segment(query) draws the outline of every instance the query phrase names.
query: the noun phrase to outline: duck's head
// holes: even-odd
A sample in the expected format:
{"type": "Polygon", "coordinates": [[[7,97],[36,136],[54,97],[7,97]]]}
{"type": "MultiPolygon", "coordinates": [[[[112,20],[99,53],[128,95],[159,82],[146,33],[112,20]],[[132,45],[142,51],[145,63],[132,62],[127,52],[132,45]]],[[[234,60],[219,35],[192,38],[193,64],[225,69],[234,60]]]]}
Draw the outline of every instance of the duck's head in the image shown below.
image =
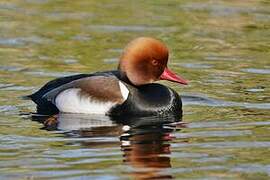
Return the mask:
{"type": "Polygon", "coordinates": [[[135,39],[128,44],[125,49],[120,59],[119,67],[118,68],[123,76],[124,76],[133,84],[137,86],[146,84],[151,83],[158,80],[166,80],[174,82],[187,85],[187,81],[177,75],[168,68],[167,65],[169,54],[168,48],[160,41],[153,38],[145,37],[141,37],[135,39]]]}

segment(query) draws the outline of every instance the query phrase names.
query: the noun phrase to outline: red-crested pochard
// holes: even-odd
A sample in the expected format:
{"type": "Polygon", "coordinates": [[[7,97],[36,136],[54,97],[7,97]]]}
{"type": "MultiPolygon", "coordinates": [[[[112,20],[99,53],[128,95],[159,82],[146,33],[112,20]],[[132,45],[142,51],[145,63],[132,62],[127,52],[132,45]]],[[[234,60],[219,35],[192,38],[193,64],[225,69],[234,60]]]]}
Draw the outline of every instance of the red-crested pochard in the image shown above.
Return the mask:
{"type": "Polygon", "coordinates": [[[166,80],[182,84],[186,84],[188,82],[168,69],[167,65],[169,53],[167,48],[161,41],[148,37],[140,37],[130,42],[124,50],[120,59],[118,70],[92,73],[93,74],[81,74],[60,78],[53,80],[44,85],[40,90],[31,95],[27,96],[37,104],[37,113],[42,114],[55,114],[59,112],[72,113],[103,114],[111,116],[126,115],[138,116],[161,115],[182,115],[182,106],[181,99],[175,91],[163,85],[152,83],[159,80],[166,80]]]}

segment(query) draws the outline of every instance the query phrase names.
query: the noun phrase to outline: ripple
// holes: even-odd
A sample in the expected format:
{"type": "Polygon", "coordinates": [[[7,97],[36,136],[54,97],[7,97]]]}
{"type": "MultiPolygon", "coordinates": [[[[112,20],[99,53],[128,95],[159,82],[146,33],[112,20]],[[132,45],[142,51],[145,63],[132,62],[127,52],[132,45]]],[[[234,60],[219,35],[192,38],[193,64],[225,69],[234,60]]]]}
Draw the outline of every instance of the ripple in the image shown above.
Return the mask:
{"type": "Polygon", "coordinates": [[[0,84],[0,90],[9,91],[22,91],[31,90],[35,88],[33,87],[19,86],[18,85],[10,84],[0,84]]]}
{"type": "MultiPolygon", "coordinates": [[[[206,60],[215,61],[235,61],[244,60],[244,58],[242,57],[236,57],[232,56],[234,57],[228,56],[222,56],[214,55],[210,55],[205,58],[206,60]]],[[[246,60],[246,57],[245,58],[246,60]]]]}
{"type": "Polygon", "coordinates": [[[266,141],[256,141],[258,142],[250,141],[228,141],[224,142],[214,142],[200,143],[182,144],[174,144],[174,147],[182,148],[183,147],[192,147],[209,148],[220,149],[224,149],[229,148],[227,149],[244,148],[269,148],[270,146],[270,142],[266,141]]]}
{"type": "Polygon", "coordinates": [[[68,59],[64,59],[64,63],[67,64],[77,64],[78,62],[78,60],[77,59],[69,58],[68,59]]]}
{"type": "MultiPolygon", "coordinates": [[[[55,156],[55,157],[60,158],[78,158],[87,157],[91,158],[93,157],[97,158],[98,157],[102,158],[105,157],[121,155],[121,152],[116,150],[118,150],[118,148],[113,149],[109,148],[104,148],[104,149],[96,151],[97,150],[87,149],[83,149],[67,150],[63,150],[58,152],[55,156]],[[117,151],[112,151],[115,150],[117,151]]],[[[55,154],[55,151],[54,152],[55,154]]]]}
{"type": "Polygon", "coordinates": [[[46,3],[50,0],[26,0],[26,2],[31,3],[39,3],[37,4],[43,3],[41,4],[46,3]]]}
{"type": "MultiPolygon", "coordinates": [[[[120,138],[116,137],[106,137],[102,136],[94,137],[76,137],[70,136],[72,137],[52,137],[54,138],[40,137],[22,136],[18,135],[14,136],[8,135],[3,135],[2,137],[1,135],[1,140],[7,142],[11,142],[14,144],[18,144],[22,143],[24,144],[30,142],[36,145],[37,145],[48,142],[67,142],[65,143],[74,142],[86,142],[90,141],[99,142],[118,142],[120,138]]],[[[61,135],[65,132],[61,131],[63,132],[55,132],[55,134],[61,135]]]]}
{"type": "Polygon", "coordinates": [[[36,76],[49,77],[61,77],[75,75],[79,73],[67,72],[46,72],[42,70],[38,71],[35,71],[25,72],[25,74],[28,74],[36,76]]]}
{"type": "Polygon", "coordinates": [[[82,35],[76,35],[71,38],[72,40],[81,41],[90,41],[92,38],[88,36],[82,35]]]}
{"type": "Polygon", "coordinates": [[[100,32],[141,32],[152,31],[162,31],[160,32],[166,31],[166,32],[170,31],[170,32],[178,30],[175,28],[177,27],[165,27],[167,28],[161,27],[143,26],[125,26],[107,25],[92,25],[87,27],[89,28],[87,29],[100,32]]]}
{"type": "Polygon", "coordinates": [[[187,11],[194,10],[206,11],[210,11],[211,14],[216,17],[216,16],[220,16],[224,17],[224,16],[228,17],[237,15],[245,13],[252,13],[250,14],[256,13],[260,14],[261,12],[261,11],[265,10],[267,13],[267,9],[260,8],[254,7],[245,7],[229,6],[225,6],[221,4],[199,3],[190,3],[183,5],[182,8],[187,11]]]}
{"type": "Polygon", "coordinates": [[[226,156],[228,157],[221,156],[223,157],[205,157],[198,159],[194,159],[191,161],[196,162],[202,163],[209,162],[225,162],[232,156],[226,156]]]}
{"type": "Polygon", "coordinates": [[[214,79],[209,79],[204,82],[208,83],[221,84],[225,85],[223,84],[230,84],[234,81],[228,80],[227,80],[223,78],[217,76],[215,77],[211,77],[214,79]]]}
{"type": "Polygon", "coordinates": [[[270,109],[270,103],[255,103],[243,102],[239,102],[225,101],[207,97],[206,95],[182,95],[183,105],[196,105],[205,106],[224,107],[241,107],[259,109],[270,109]]]}
{"type": "Polygon", "coordinates": [[[212,65],[206,64],[192,63],[171,63],[172,65],[185,67],[186,68],[203,69],[208,69],[214,66],[212,65]]]}
{"type": "Polygon", "coordinates": [[[197,158],[208,157],[209,155],[205,153],[193,153],[179,152],[173,152],[172,155],[173,157],[180,158],[197,158]]]}
{"type": "Polygon", "coordinates": [[[122,53],[123,51],[123,49],[117,48],[113,48],[108,50],[110,52],[122,53]]]}
{"type": "Polygon", "coordinates": [[[200,137],[227,137],[240,136],[244,136],[251,135],[252,133],[252,131],[248,130],[233,130],[215,131],[211,130],[211,131],[192,132],[193,133],[180,133],[175,136],[179,138],[183,138],[200,137]]]}
{"type": "Polygon", "coordinates": [[[11,10],[16,10],[18,8],[14,3],[10,3],[6,2],[5,3],[1,3],[0,5],[0,9],[6,10],[4,9],[11,10]]]}
{"type": "MultiPolygon", "coordinates": [[[[266,126],[270,125],[270,121],[263,121],[249,122],[231,121],[208,121],[206,122],[194,122],[187,124],[187,127],[190,128],[194,129],[197,128],[221,128],[222,126],[223,130],[225,128],[233,128],[231,127],[238,128],[250,126],[266,126]]],[[[248,134],[252,132],[250,131],[246,133],[248,134]]]]}
{"type": "Polygon", "coordinates": [[[65,177],[76,176],[81,176],[81,178],[83,174],[89,173],[89,170],[62,170],[58,169],[53,171],[44,170],[46,171],[31,172],[31,174],[29,174],[29,177],[40,177],[36,179],[42,178],[46,178],[50,177],[50,179],[53,178],[57,178],[64,177],[65,180],[67,178],[65,177]]]}
{"type": "Polygon", "coordinates": [[[94,17],[92,16],[96,16],[93,13],[89,12],[61,12],[56,11],[48,13],[43,13],[42,15],[52,20],[59,20],[57,21],[63,20],[67,20],[65,19],[72,20],[70,19],[75,20],[88,19],[94,17]]]}
{"type": "Polygon", "coordinates": [[[17,107],[9,105],[3,105],[5,106],[0,106],[0,112],[2,112],[10,114],[11,112],[9,111],[13,111],[13,112],[18,110],[17,107]]]}
{"type": "Polygon", "coordinates": [[[269,175],[270,175],[270,165],[253,164],[242,164],[240,165],[239,165],[231,169],[232,172],[237,172],[252,173],[265,173],[269,175]]]}
{"type": "Polygon", "coordinates": [[[14,84],[1,84],[0,82],[0,89],[2,89],[14,86],[14,84]]]}
{"type": "Polygon", "coordinates": [[[26,69],[27,68],[15,66],[5,66],[1,65],[0,67],[0,71],[16,72],[22,71],[26,69]]]}
{"type": "Polygon", "coordinates": [[[252,88],[248,89],[245,91],[255,93],[260,92],[264,92],[265,91],[264,88],[252,88]]]}
{"type": "Polygon", "coordinates": [[[190,128],[217,128],[222,127],[224,128],[234,126],[234,124],[239,123],[239,121],[207,121],[205,122],[193,122],[187,125],[190,128]]]}
{"type": "Polygon", "coordinates": [[[214,166],[203,166],[199,167],[185,168],[171,168],[170,171],[172,173],[186,173],[196,171],[196,172],[200,170],[224,170],[228,169],[224,166],[220,166],[216,165],[217,166],[212,165],[214,166]]]}
{"type": "Polygon", "coordinates": [[[234,125],[240,127],[247,126],[265,126],[270,125],[270,121],[259,121],[255,122],[252,122],[238,123],[234,125]]]}
{"type": "Polygon", "coordinates": [[[39,44],[45,44],[50,43],[54,40],[39,37],[37,36],[31,36],[29,37],[24,37],[8,38],[0,38],[0,45],[13,46],[22,46],[26,45],[30,43],[39,44]]]}
{"type": "Polygon", "coordinates": [[[243,72],[253,73],[260,74],[270,74],[270,69],[260,69],[252,68],[248,68],[246,69],[242,69],[243,72]]]}
{"type": "Polygon", "coordinates": [[[257,14],[254,14],[256,19],[260,21],[262,21],[269,22],[270,18],[270,15],[268,14],[261,14],[255,13],[257,14]]]}
{"type": "Polygon", "coordinates": [[[107,64],[111,64],[118,63],[119,59],[117,58],[106,58],[108,59],[103,59],[103,62],[107,64]]]}

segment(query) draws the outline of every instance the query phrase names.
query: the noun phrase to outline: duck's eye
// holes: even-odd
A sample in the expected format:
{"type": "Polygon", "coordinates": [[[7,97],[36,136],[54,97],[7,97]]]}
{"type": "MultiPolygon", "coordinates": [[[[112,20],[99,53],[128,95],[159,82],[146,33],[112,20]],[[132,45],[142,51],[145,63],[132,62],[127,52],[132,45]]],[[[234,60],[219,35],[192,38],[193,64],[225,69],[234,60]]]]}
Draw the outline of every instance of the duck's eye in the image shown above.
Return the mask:
{"type": "Polygon", "coordinates": [[[154,59],[152,61],[152,65],[157,66],[158,65],[158,61],[154,59]]]}

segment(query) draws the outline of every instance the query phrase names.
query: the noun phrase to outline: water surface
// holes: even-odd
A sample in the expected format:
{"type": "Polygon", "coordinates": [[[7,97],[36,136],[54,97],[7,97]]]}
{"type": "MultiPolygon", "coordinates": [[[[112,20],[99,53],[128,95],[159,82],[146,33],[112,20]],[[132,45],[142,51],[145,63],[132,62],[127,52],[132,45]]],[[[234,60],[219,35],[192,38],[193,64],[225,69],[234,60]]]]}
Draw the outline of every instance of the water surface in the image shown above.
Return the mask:
{"type": "Polygon", "coordinates": [[[1,0],[0,5],[0,161],[0,179],[144,179],[148,178],[179,179],[270,179],[270,137],[269,133],[270,123],[270,5],[267,0],[249,1],[214,1],[206,0],[162,1],[158,0],[129,2],[118,0],[113,2],[105,0],[97,1],[79,0],[73,1],[35,0],[1,0]],[[44,123],[33,120],[27,113],[35,110],[34,103],[18,98],[36,91],[46,82],[54,78],[73,74],[94,72],[116,68],[119,57],[126,43],[137,36],[152,36],[163,40],[170,49],[170,67],[190,81],[190,85],[185,87],[170,83],[165,84],[175,89],[182,96],[184,107],[183,124],[176,124],[168,126],[152,126],[147,128],[123,126],[103,117],[59,116],[56,125],[52,118],[44,123]]]}

